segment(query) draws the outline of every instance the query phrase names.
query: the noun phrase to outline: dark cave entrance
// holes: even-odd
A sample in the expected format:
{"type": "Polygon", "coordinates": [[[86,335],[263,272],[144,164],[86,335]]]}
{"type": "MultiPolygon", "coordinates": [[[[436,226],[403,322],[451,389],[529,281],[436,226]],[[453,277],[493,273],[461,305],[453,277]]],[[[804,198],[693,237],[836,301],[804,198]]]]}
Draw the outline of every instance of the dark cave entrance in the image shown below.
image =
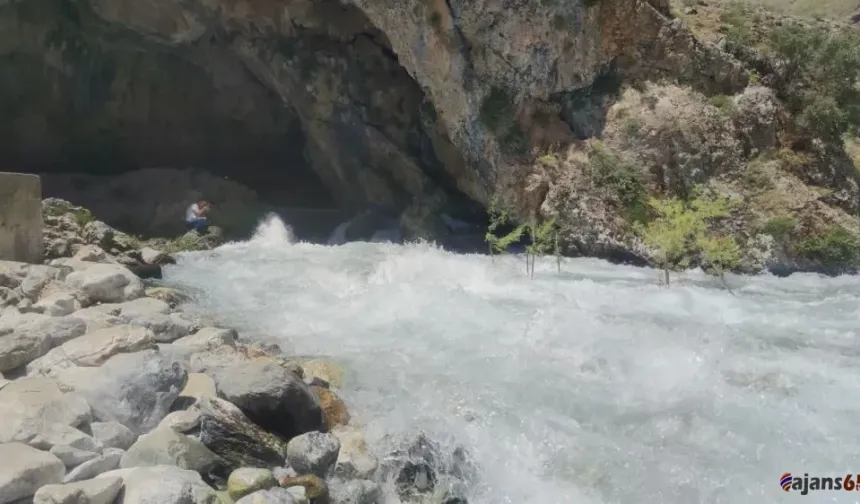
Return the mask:
{"type": "MultiPolygon", "coordinates": [[[[309,142],[297,111],[261,75],[256,75],[227,48],[233,34],[208,37],[183,50],[172,49],[107,24],[82,4],[59,0],[34,0],[0,8],[0,17],[14,10],[27,31],[50,33],[46,41],[0,48],[0,155],[9,169],[43,175],[43,196],[63,198],[92,210],[96,217],[120,229],[146,237],[175,235],[183,231],[184,206],[199,197],[217,202],[239,200],[232,213],[243,213],[244,195],[235,196],[212,179],[234,182],[255,191],[259,203],[254,218],[271,209],[284,217],[300,237],[322,242],[339,223],[377,203],[371,195],[362,201],[348,201],[325,185],[310,163],[309,142]],[[60,53],[65,66],[62,70],[46,63],[46,52],[60,53]],[[196,173],[179,176],[162,168],[196,173]]],[[[457,184],[441,162],[429,137],[428,112],[420,110],[425,95],[400,64],[383,34],[371,26],[357,8],[333,2],[321,2],[340,14],[328,17],[334,31],[346,34],[331,38],[326,30],[298,30],[284,47],[298,49],[300,54],[287,55],[301,72],[313,71],[313,58],[322,51],[346,63],[344,75],[335,76],[351,83],[345,90],[346,109],[322,120],[344,122],[334,126],[345,135],[333,137],[347,180],[369,165],[385,178],[396,195],[383,211],[396,216],[412,201],[393,172],[396,167],[372,155],[361,145],[350,146],[356,119],[390,141],[424,171],[427,178],[449,196],[445,212],[450,217],[475,224],[477,235],[488,218],[482,206],[457,189],[457,184]],[[403,96],[395,114],[369,99],[381,89],[389,96],[403,96]]]]}

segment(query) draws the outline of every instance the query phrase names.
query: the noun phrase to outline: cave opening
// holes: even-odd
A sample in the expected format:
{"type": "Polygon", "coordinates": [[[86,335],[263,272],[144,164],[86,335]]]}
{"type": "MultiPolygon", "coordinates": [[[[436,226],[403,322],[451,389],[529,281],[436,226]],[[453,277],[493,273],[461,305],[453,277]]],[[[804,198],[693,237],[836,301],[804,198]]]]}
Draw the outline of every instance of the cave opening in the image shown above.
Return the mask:
{"type": "MultiPolygon", "coordinates": [[[[313,5],[310,16],[323,24],[309,29],[296,22],[291,34],[256,36],[239,30],[206,36],[187,46],[165,45],[97,16],[86,1],[33,0],[0,7],[0,23],[14,22],[21,33],[46,33],[45,39],[0,37],[0,156],[11,170],[43,175],[43,197],[59,197],[92,210],[96,217],[122,230],[145,237],[174,235],[184,231],[184,208],[196,199],[206,199],[225,208],[225,213],[261,215],[261,209],[277,211],[304,238],[322,242],[339,223],[368,208],[382,207],[395,216],[420,195],[413,191],[423,176],[447,196],[446,215],[477,224],[476,235],[487,219],[484,207],[462,192],[446,168],[454,148],[437,132],[422,105],[427,102],[423,91],[400,64],[386,37],[356,7],[328,1],[313,5]],[[285,94],[290,75],[261,75],[232,45],[237,37],[258,48],[273,46],[281,59],[266,61],[266,70],[290,67],[295,83],[285,94]],[[317,95],[301,95],[303,89],[319,87],[317,95]],[[448,156],[439,153],[440,142],[447,142],[448,156]]],[[[247,234],[250,215],[233,215],[247,234]]]]}

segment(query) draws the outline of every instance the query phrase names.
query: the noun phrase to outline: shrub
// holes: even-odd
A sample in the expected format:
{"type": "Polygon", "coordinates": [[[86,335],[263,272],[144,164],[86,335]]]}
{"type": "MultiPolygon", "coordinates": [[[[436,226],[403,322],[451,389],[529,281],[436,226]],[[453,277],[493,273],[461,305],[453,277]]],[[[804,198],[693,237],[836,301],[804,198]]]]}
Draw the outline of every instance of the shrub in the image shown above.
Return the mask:
{"type": "Polygon", "coordinates": [[[646,244],[653,248],[655,262],[664,272],[667,286],[671,271],[683,271],[698,262],[708,274],[723,278],[724,272],[736,269],[740,266],[740,250],[733,237],[714,234],[710,231],[709,225],[713,220],[730,216],[731,204],[727,197],[705,198],[697,186],[694,190],[694,198],[687,202],[677,197],[661,200],[652,198],[651,205],[657,215],[655,219],[646,225],[637,224],[637,229],[646,244]]]}
{"type": "Polygon", "coordinates": [[[775,217],[767,222],[763,228],[763,232],[772,236],[776,241],[783,241],[791,235],[795,227],[796,223],[794,219],[790,217],[775,217]]]}
{"type": "Polygon", "coordinates": [[[853,269],[860,265],[860,239],[841,227],[837,226],[817,235],[806,238],[797,247],[797,251],[801,256],[817,262],[826,268],[840,270],[853,269]]]}
{"type": "Polygon", "coordinates": [[[734,110],[734,103],[730,96],[719,94],[711,97],[708,100],[711,105],[719,109],[723,112],[729,114],[734,110]]]}
{"type": "Polygon", "coordinates": [[[588,175],[595,185],[604,188],[617,197],[623,208],[629,221],[634,222],[647,220],[647,205],[646,190],[639,170],[633,165],[625,161],[621,156],[605,147],[598,141],[593,141],[592,150],[589,156],[588,175]]]}
{"type": "Polygon", "coordinates": [[[812,133],[827,138],[838,138],[843,132],[860,130],[860,88],[856,85],[860,79],[860,36],[853,30],[826,29],[795,24],[789,24],[775,28],[769,35],[769,45],[776,55],[785,61],[787,86],[783,91],[791,108],[799,115],[798,124],[812,133]]]}
{"type": "Polygon", "coordinates": [[[559,230],[554,220],[550,219],[542,222],[533,221],[516,225],[509,233],[498,235],[502,228],[515,225],[515,218],[511,210],[497,197],[493,197],[488,210],[490,220],[485,236],[491,256],[497,253],[504,253],[510,246],[527,237],[530,243],[526,248],[526,271],[531,279],[534,275],[534,264],[537,256],[552,253],[556,256],[559,272],[561,261],[559,238],[559,230]]]}

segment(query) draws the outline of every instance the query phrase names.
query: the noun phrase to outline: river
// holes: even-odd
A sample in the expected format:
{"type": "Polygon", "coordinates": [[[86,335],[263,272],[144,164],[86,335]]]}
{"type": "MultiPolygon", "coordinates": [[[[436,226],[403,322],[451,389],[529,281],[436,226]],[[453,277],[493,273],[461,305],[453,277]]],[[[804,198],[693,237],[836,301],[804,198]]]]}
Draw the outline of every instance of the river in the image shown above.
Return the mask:
{"type": "MultiPolygon", "coordinates": [[[[182,254],[177,265],[166,269],[166,281],[191,290],[196,309],[212,313],[246,337],[278,342],[288,353],[330,356],[345,365],[348,377],[343,393],[355,421],[366,424],[369,444],[381,454],[404,437],[422,429],[447,445],[465,444],[480,468],[470,491],[470,504],[665,503],[710,503],[857,502],[860,492],[782,492],[780,475],[839,476],[860,471],[857,422],[860,418],[860,283],[856,277],[731,277],[732,294],[700,274],[687,273],[669,288],[658,286],[658,272],[586,259],[564,260],[559,274],[554,260],[537,261],[535,279],[527,279],[523,258],[451,254],[426,244],[351,243],[333,247],[293,242],[283,224],[275,218],[261,225],[252,241],[224,245],[214,251],[182,254]]],[[[386,504],[399,502],[389,493],[386,504]]]]}

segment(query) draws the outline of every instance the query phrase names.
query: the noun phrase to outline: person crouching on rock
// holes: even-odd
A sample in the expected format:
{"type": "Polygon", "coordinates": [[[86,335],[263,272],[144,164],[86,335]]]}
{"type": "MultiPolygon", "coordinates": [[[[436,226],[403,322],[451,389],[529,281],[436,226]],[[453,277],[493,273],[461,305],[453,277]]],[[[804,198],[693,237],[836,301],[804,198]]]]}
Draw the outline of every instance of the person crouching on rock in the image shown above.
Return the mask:
{"type": "Polygon", "coordinates": [[[189,206],[186,212],[186,222],[189,229],[196,230],[198,233],[203,234],[208,230],[208,220],[206,216],[211,207],[210,203],[206,201],[200,200],[189,206]]]}

